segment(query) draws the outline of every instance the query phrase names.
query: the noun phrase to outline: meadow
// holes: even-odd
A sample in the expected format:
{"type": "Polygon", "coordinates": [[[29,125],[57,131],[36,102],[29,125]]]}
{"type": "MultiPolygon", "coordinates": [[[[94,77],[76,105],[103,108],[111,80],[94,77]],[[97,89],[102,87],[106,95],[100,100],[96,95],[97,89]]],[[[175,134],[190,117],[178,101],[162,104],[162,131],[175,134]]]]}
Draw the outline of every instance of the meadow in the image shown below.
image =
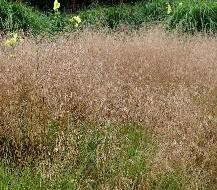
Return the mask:
{"type": "Polygon", "coordinates": [[[71,34],[66,34],[53,41],[47,39],[25,38],[23,43],[13,49],[9,49],[2,44],[0,53],[1,67],[0,81],[1,85],[1,131],[0,135],[2,164],[0,189],[17,189],[21,188],[36,189],[104,189],[193,189],[201,188],[206,189],[214,188],[216,184],[216,88],[216,67],[217,45],[215,39],[202,36],[198,36],[186,38],[171,34],[161,29],[153,29],[149,31],[145,29],[136,33],[120,32],[110,34],[105,31],[98,31],[86,30],[71,34]]]}
{"type": "MultiPolygon", "coordinates": [[[[113,23],[121,22],[113,27],[98,21],[91,24],[94,19],[103,17],[91,16],[97,12],[105,13],[104,9],[115,9],[122,13],[119,8],[137,6],[140,11],[138,4],[132,5],[121,5],[114,7],[97,7],[75,13],[81,17],[81,23],[76,28],[69,20],[72,15],[52,15],[45,17],[42,13],[31,8],[16,4],[10,4],[0,1],[4,6],[17,7],[28,10],[25,15],[32,10],[36,16],[24,27],[27,17],[15,16],[10,17],[12,22],[6,22],[8,17],[0,24],[2,33],[0,40],[0,175],[0,189],[71,189],[81,190],[86,189],[127,189],[150,190],[217,189],[217,164],[216,160],[217,132],[216,126],[217,120],[217,90],[216,86],[217,78],[217,46],[215,34],[215,25],[204,24],[214,20],[205,13],[200,23],[191,21],[172,26],[172,18],[177,18],[177,12],[169,13],[166,6],[162,4],[165,16],[154,17],[145,24],[139,21],[136,25],[119,19],[128,17],[122,16],[118,17],[116,22],[111,18],[106,21],[113,23]],[[39,17],[47,22],[46,30],[37,22],[39,17]],[[51,19],[65,20],[68,24],[57,25],[51,19]],[[13,18],[23,18],[22,22],[13,23],[13,18]],[[33,19],[39,25],[31,25],[33,19]],[[179,26],[192,26],[188,28],[179,26]]],[[[198,6],[202,11],[204,6],[213,11],[216,3],[205,1],[198,6]]],[[[144,7],[155,6],[153,14],[158,15],[155,2],[151,2],[144,7]]],[[[181,6],[180,10],[186,8],[185,1],[180,6],[177,0],[177,7],[181,6]]],[[[192,4],[190,13],[194,14],[196,9],[192,4]]],[[[3,9],[0,5],[0,16],[3,9]]]]}

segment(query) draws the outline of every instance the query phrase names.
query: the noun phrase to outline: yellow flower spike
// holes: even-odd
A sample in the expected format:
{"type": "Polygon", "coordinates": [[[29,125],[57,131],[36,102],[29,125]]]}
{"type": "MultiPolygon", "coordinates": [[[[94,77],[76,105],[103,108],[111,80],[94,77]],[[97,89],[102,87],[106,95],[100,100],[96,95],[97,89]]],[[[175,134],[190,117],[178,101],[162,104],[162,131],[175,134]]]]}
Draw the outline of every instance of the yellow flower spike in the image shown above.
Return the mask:
{"type": "Polygon", "coordinates": [[[15,47],[17,43],[18,38],[18,34],[16,33],[14,34],[13,34],[12,38],[6,40],[5,45],[9,47],[15,47]]]}
{"type": "Polygon", "coordinates": [[[54,1],[54,5],[53,9],[54,11],[58,11],[58,10],[60,7],[60,2],[59,4],[58,0],[56,0],[54,1]]]}
{"type": "Polygon", "coordinates": [[[81,18],[79,16],[75,16],[71,18],[70,21],[75,27],[78,27],[81,22],[81,18]]]}
{"type": "Polygon", "coordinates": [[[167,9],[167,14],[171,14],[172,12],[172,8],[170,4],[168,2],[167,9]]]}

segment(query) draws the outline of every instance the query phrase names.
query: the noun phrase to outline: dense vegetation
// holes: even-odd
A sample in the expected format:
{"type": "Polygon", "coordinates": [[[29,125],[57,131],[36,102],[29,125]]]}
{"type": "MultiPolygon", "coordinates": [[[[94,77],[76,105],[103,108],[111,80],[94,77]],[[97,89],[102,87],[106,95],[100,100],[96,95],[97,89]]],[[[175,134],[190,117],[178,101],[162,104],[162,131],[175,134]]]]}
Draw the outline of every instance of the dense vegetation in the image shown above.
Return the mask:
{"type": "Polygon", "coordinates": [[[0,189],[49,189],[81,189],[152,189],[178,190],[187,189],[216,189],[217,161],[216,157],[217,135],[216,125],[217,121],[216,70],[217,47],[216,40],[208,35],[197,36],[198,32],[215,33],[217,29],[217,3],[213,1],[178,1],[156,0],[114,5],[102,4],[93,4],[70,14],[62,11],[64,4],[61,0],[61,8],[57,7],[53,10],[53,1],[45,13],[33,6],[43,7],[42,1],[28,1],[27,5],[9,1],[0,0],[0,79],[0,189]],[[179,33],[195,34],[195,37],[178,35],[179,33]],[[176,30],[176,34],[167,31],[176,30]]]}
{"type": "MultiPolygon", "coordinates": [[[[73,9],[73,11],[80,8],[91,6],[93,4],[97,4],[95,3],[102,5],[116,5],[122,3],[133,3],[141,1],[142,0],[96,0],[98,1],[94,0],[59,0],[59,1],[61,4],[61,10],[68,10],[73,9]]],[[[17,1],[24,2],[29,5],[39,8],[42,10],[51,10],[52,8],[53,0],[19,0],[17,1]]],[[[146,1],[148,0],[144,0],[142,1],[146,1]]]]}
{"type": "MultiPolygon", "coordinates": [[[[157,1],[139,2],[132,4],[122,4],[115,6],[103,6],[95,5],[90,9],[84,9],[76,12],[72,15],[78,15],[82,18],[82,23],[80,27],[93,26],[98,28],[105,27],[114,29],[121,25],[127,25],[134,29],[145,25],[149,25],[155,23],[160,23],[169,29],[175,29],[182,32],[191,32],[200,31],[215,32],[217,28],[217,19],[216,15],[217,11],[217,3],[214,1],[181,1],[174,1],[171,5],[172,9],[171,13],[167,14],[168,8],[167,0],[155,0],[157,1]]],[[[46,14],[32,9],[30,7],[15,3],[8,3],[2,0],[0,2],[0,17],[1,15],[0,29],[4,31],[12,31],[19,30],[35,32],[37,33],[42,32],[51,32],[49,33],[64,31],[70,31],[74,28],[69,23],[70,16],[63,13],[58,16],[58,18],[51,12],[46,14]]]]}
{"type": "Polygon", "coordinates": [[[216,118],[217,114],[216,105],[216,63],[217,51],[216,40],[205,37],[183,38],[158,29],[148,31],[144,29],[134,33],[127,31],[112,33],[86,30],[73,33],[55,36],[55,39],[28,36],[15,46],[6,48],[4,37],[0,42],[0,82],[1,86],[0,97],[0,153],[1,157],[0,176],[0,189],[122,189],[168,189],[172,190],[193,189],[216,189],[216,153],[217,139],[216,118]]]}

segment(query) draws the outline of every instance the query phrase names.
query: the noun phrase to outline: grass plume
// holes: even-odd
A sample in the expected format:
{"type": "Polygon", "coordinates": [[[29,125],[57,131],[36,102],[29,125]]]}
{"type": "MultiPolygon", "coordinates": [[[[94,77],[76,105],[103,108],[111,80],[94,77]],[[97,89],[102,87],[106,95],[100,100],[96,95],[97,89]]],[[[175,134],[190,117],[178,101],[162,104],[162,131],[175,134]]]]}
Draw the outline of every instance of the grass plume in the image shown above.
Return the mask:
{"type": "MultiPolygon", "coordinates": [[[[216,189],[216,140],[217,136],[216,125],[217,112],[216,107],[216,69],[217,45],[215,40],[210,37],[195,36],[188,39],[167,33],[159,29],[153,29],[149,31],[145,30],[126,34],[125,30],[110,34],[105,32],[85,30],[79,33],[67,34],[53,40],[47,39],[25,38],[23,43],[11,49],[4,46],[4,38],[0,40],[0,87],[0,155],[3,162],[7,161],[8,165],[24,167],[28,166],[40,168],[42,173],[39,179],[37,173],[32,180],[41,180],[41,189],[44,183],[48,183],[47,189],[63,188],[74,189],[127,189],[131,188],[144,189],[182,189],[211,188],[216,189]]],[[[16,174],[11,174],[10,170],[5,171],[1,169],[4,173],[6,184],[8,177],[16,180],[16,174]]]]}

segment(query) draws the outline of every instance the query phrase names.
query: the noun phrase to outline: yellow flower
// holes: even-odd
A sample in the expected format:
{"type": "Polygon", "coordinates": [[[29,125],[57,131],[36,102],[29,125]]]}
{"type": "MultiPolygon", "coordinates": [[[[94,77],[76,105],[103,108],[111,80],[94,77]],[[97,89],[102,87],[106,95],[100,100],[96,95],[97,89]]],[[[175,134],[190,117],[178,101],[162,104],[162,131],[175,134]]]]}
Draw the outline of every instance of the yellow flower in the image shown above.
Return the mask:
{"type": "Polygon", "coordinates": [[[172,8],[170,4],[168,2],[167,9],[167,14],[171,14],[172,12],[172,8]]]}
{"type": "Polygon", "coordinates": [[[58,11],[58,10],[60,7],[60,2],[59,4],[58,0],[56,0],[54,1],[54,5],[53,9],[54,11],[58,11]]]}
{"type": "Polygon", "coordinates": [[[15,32],[11,38],[6,40],[5,45],[9,47],[15,47],[17,43],[18,38],[18,34],[16,33],[15,32]]]}
{"type": "Polygon", "coordinates": [[[79,16],[75,16],[71,18],[70,21],[73,25],[74,24],[75,27],[78,27],[81,22],[81,18],[79,16]]]}
{"type": "Polygon", "coordinates": [[[77,27],[79,26],[78,23],[75,23],[74,26],[77,27]]]}
{"type": "Polygon", "coordinates": [[[74,16],[76,17],[73,17],[75,21],[79,24],[81,23],[81,20],[79,16],[74,16]]]}

